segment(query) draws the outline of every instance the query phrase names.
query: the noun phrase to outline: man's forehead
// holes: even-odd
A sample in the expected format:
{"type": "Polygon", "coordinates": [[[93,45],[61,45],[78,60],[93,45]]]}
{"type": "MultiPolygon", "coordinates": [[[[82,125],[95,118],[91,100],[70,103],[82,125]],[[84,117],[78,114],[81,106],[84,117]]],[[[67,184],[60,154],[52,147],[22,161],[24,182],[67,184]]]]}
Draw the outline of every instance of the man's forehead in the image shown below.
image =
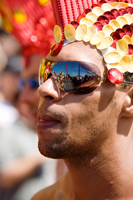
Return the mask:
{"type": "Polygon", "coordinates": [[[51,56],[49,53],[48,56],[46,58],[47,60],[55,62],[75,61],[82,61],[94,64],[94,65],[99,66],[99,68],[103,67],[103,58],[102,56],[95,47],[92,46],[81,41],[82,42],[74,42],[63,47],[61,51],[60,51],[58,55],[54,56],[51,56]]]}

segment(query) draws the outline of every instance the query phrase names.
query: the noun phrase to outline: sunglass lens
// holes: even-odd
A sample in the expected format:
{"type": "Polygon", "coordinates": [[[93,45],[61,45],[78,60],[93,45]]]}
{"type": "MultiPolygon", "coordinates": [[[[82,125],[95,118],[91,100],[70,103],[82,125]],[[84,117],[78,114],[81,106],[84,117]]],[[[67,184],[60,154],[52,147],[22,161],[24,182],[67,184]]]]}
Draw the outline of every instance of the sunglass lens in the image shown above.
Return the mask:
{"type": "Polygon", "coordinates": [[[99,79],[95,78],[97,77],[97,73],[92,70],[92,66],[89,66],[89,64],[77,62],[72,61],[74,62],[68,62],[58,63],[54,65],[52,69],[52,73],[55,79],[59,84],[61,89],[67,92],[74,93],[74,94],[79,93],[85,93],[85,92],[87,88],[93,86],[96,82],[98,85],[99,79]]]}
{"type": "Polygon", "coordinates": [[[39,85],[38,80],[37,82],[34,78],[30,78],[32,79],[29,79],[29,84],[31,88],[36,89],[37,89],[39,85]]]}
{"type": "Polygon", "coordinates": [[[96,66],[92,66],[92,63],[80,62],[74,61],[64,62],[54,63],[43,60],[43,61],[40,67],[39,76],[39,80],[40,84],[41,84],[46,81],[49,77],[53,76],[55,80],[59,86],[63,91],[75,94],[84,94],[88,93],[92,91],[96,88],[96,86],[100,81],[100,70],[95,68],[97,67],[96,66]]]}

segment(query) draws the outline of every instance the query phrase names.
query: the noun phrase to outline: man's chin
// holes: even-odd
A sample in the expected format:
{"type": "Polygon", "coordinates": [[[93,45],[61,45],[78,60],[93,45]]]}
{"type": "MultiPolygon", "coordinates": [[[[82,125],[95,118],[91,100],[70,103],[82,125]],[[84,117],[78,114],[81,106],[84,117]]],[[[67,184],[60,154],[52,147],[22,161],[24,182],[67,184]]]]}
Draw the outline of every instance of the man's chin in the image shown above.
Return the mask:
{"type": "Polygon", "coordinates": [[[46,157],[54,159],[60,159],[64,158],[65,154],[63,151],[63,149],[60,145],[56,144],[52,144],[54,143],[50,144],[50,143],[46,145],[45,143],[45,145],[40,142],[39,141],[38,146],[40,153],[46,157]]]}

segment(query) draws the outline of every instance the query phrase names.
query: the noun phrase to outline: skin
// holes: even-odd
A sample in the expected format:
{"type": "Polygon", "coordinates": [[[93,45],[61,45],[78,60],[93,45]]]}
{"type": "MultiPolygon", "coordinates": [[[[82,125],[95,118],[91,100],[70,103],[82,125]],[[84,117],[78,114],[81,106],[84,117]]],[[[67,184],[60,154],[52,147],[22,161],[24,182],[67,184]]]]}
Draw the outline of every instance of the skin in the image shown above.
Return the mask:
{"type": "MultiPolygon", "coordinates": [[[[50,78],[39,87],[38,91],[41,98],[38,111],[38,120],[37,127],[39,142],[39,151],[45,156],[53,158],[63,158],[68,168],[68,172],[64,175],[53,185],[38,192],[31,200],[52,200],[120,200],[129,200],[133,199],[133,175],[132,171],[133,161],[133,142],[132,137],[133,129],[132,125],[133,113],[133,102],[132,98],[133,92],[133,87],[129,87],[124,89],[120,86],[116,86],[109,82],[102,83],[91,93],[83,95],[72,95],[59,90],[53,78],[50,78]]],[[[71,61],[86,61],[91,63],[99,68],[102,77],[106,77],[105,68],[102,56],[95,48],[81,42],[75,42],[64,47],[57,56],[47,56],[47,60],[56,62],[71,61]]]]}
{"type": "MultiPolygon", "coordinates": [[[[32,122],[32,125],[35,130],[35,125],[37,121],[37,111],[39,100],[39,96],[36,90],[37,89],[32,89],[29,85],[25,85],[25,86],[22,92],[21,93],[21,101],[27,105],[28,113],[29,120],[32,122]]],[[[21,78],[25,80],[29,80],[28,79],[33,77],[35,78],[38,78],[38,72],[40,63],[42,58],[41,55],[37,54],[35,54],[30,57],[30,61],[28,66],[24,68],[21,74],[21,78]]]]}

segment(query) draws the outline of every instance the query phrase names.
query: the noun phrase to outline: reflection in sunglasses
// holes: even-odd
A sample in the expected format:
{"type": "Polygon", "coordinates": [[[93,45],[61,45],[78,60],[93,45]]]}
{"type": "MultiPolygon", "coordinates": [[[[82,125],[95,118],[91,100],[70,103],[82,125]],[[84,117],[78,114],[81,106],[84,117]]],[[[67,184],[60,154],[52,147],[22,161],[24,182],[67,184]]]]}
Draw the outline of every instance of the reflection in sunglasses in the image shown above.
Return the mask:
{"type": "Polygon", "coordinates": [[[44,60],[43,61],[40,67],[39,74],[39,83],[41,84],[45,82],[48,78],[53,77],[57,83],[61,90],[74,94],[85,94],[90,92],[93,91],[100,82],[103,82],[107,79],[103,79],[100,75],[100,70],[97,68],[92,64],[84,62],[75,62],[77,61],[66,62],[54,63],[44,60]]]}

